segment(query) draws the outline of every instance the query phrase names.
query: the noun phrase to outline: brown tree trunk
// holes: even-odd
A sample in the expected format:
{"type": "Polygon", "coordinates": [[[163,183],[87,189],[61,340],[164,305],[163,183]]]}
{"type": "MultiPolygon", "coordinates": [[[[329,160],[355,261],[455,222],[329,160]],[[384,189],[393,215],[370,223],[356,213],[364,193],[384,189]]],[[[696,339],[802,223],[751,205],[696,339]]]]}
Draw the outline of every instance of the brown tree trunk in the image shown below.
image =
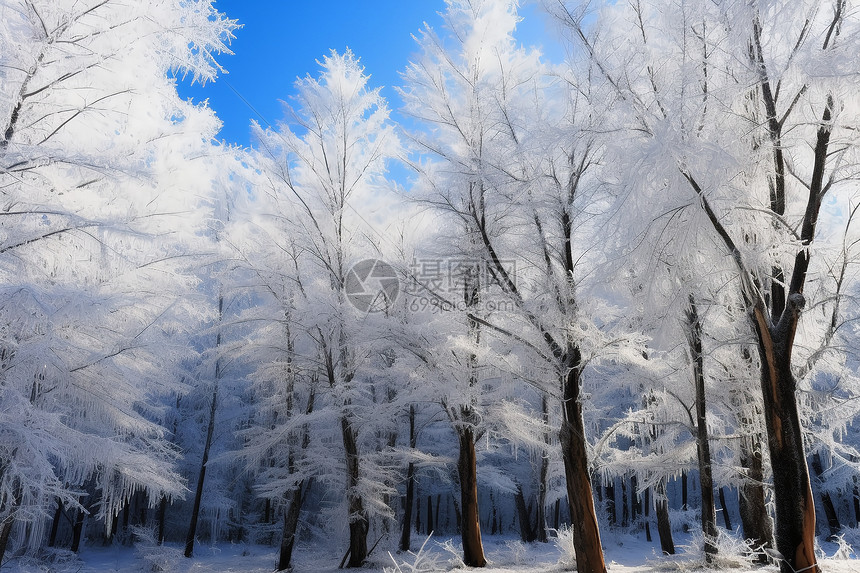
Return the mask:
{"type": "Polygon", "coordinates": [[[671,524],[669,516],[669,509],[668,498],[666,494],[666,479],[662,478],[655,486],[655,511],[657,519],[658,534],[660,538],[661,549],[664,555],[671,555],[675,554],[675,550],[672,533],[671,524]]]}
{"type": "Polygon", "coordinates": [[[803,303],[801,298],[789,298],[789,304],[778,324],[772,327],[760,307],[754,308],[761,361],[761,379],[765,418],[774,484],[774,496],[776,519],[776,549],[781,555],[780,568],[782,573],[805,572],[820,573],[815,554],[815,509],[803,443],[803,432],[796,403],[796,382],[791,371],[791,353],[796,317],[792,321],[791,315],[798,313],[803,303]]]}
{"type": "Polygon", "coordinates": [[[486,563],[481,536],[477,489],[476,456],[473,430],[471,426],[463,424],[456,427],[459,443],[458,472],[461,494],[461,536],[463,548],[465,565],[471,567],[484,567],[486,563]]]}
{"type": "Polygon", "coordinates": [[[573,359],[572,365],[562,377],[563,409],[563,420],[559,435],[565,472],[567,493],[573,528],[573,537],[578,573],[606,573],[606,569],[593,497],[587,455],[587,448],[582,410],[579,395],[580,390],[579,353],[578,349],[568,347],[568,356],[573,359]]]}

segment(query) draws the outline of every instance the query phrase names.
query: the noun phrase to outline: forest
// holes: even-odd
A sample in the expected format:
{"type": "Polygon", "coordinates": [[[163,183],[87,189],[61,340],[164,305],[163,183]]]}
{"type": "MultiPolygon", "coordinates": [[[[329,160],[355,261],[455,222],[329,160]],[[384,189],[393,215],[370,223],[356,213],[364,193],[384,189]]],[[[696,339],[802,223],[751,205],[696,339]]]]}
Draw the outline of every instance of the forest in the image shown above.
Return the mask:
{"type": "Polygon", "coordinates": [[[414,55],[400,76],[396,111],[349,49],[322,54],[284,97],[284,117],[278,124],[253,123],[249,148],[219,142],[220,119],[208,105],[179,97],[178,82],[217,82],[241,24],[210,0],[0,0],[0,562],[16,571],[54,571],[87,547],[117,547],[158,571],[177,570],[224,543],[272,549],[265,570],[291,570],[298,556],[331,566],[400,572],[493,567],[501,562],[487,549],[498,537],[517,555],[565,545],[557,570],[599,573],[618,569],[608,547],[645,540],[654,569],[686,552],[689,567],[719,569],[730,559],[780,573],[833,570],[832,547],[846,560],[860,556],[860,306],[860,9],[850,0],[534,0],[556,28],[567,58],[559,64],[518,40],[519,0],[447,0],[439,3],[444,26],[415,30],[414,55]],[[448,552],[451,563],[426,558],[427,542],[448,552]]]}

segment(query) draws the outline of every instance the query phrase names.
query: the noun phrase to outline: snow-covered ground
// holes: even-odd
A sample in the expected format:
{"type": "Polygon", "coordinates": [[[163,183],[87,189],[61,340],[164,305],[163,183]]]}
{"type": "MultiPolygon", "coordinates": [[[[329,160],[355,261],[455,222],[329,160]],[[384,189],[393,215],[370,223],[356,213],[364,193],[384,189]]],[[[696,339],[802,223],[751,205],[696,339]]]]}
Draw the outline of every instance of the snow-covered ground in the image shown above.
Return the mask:
{"type": "MultiPolygon", "coordinates": [[[[184,559],[180,545],[123,547],[86,547],[78,557],[67,553],[56,553],[52,563],[25,558],[12,559],[2,566],[5,573],[89,573],[120,572],[205,573],[225,572],[268,573],[274,571],[277,555],[276,547],[221,543],[216,546],[199,546],[193,559],[184,559]]],[[[645,540],[643,536],[610,533],[604,541],[608,570],[614,573],[644,573],[705,570],[695,540],[682,538],[678,556],[658,557],[659,545],[645,540]]],[[[563,541],[553,540],[546,544],[524,544],[514,537],[488,536],[484,541],[489,565],[484,570],[470,569],[487,573],[536,573],[566,571],[572,555],[565,549],[563,541]]],[[[467,570],[458,559],[456,538],[416,539],[416,544],[424,543],[423,551],[417,547],[410,553],[390,553],[376,549],[364,571],[391,573],[407,573],[467,570]]],[[[337,571],[342,552],[340,544],[326,552],[318,546],[299,546],[294,557],[294,572],[331,573],[337,571]]],[[[860,555],[837,543],[823,543],[821,549],[821,568],[824,573],[857,573],[860,569],[860,555]]],[[[775,565],[763,566],[751,565],[739,555],[737,543],[726,536],[721,541],[722,554],[714,568],[707,570],[713,573],[754,570],[766,573],[779,571],[775,565]]]]}

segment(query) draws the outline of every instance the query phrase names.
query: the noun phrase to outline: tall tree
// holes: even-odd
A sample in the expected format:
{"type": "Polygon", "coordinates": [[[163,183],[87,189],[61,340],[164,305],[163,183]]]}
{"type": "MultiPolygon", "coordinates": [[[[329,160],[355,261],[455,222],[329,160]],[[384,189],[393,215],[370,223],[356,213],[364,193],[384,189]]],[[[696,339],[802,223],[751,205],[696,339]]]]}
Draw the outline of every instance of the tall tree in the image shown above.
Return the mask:
{"type": "MultiPolygon", "coordinates": [[[[1,338],[3,402],[23,417],[4,420],[4,445],[0,460],[0,539],[8,539],[12,522],[33,522],[58,498],[66,507],[86,511],[78,494],[86,483],[101,495],[97,509],[109,532],[113,518],[138,490],[146,490],[151,498],[181,496],[183,482],[171,467],[177,453],[165,439],[152,401],[170,387],[188,350],[169,340],[196,319],[176,296],[192,286],[182,256],[198,222],[191,215],[199,197],[206,194],[205,183],[169,178],[170,167],[193,154],[205,154],[218,127],[212,112],[180,100],[169,74],[174,71],[212,80],[219,69],[212,56],[225,49],[235,25],[206,2],[139,2],[132,7],[120,1],[65,1],[11,0],[0,3],[0,185],[4,194],[0,256],[0,283],[6,327],[1,338]],[[188,233],[163,234],[183,214],[188,233]]],[[[42,529],[37,527],[26,542],[37,545],[42,529]]]]}
{"type": "Polygon", "coordinates": [[[419,39],[422,55],[406,69],[402,93],[408,113],[429,127],[429,134],[415,134],[415,140],[436,162],[418,165],[427,182],[422,200],[448,214],[468,239],[459,245],[459,255],[479,259],[501,297],[515,312],[494,314],[492,319],[471,314],[487,334],[506,338],[546,364],[550,379],[541,384],[545,391],[560,398],[563,413],[559,435],[572,520],[580,525],[573,530],[579,570],[604,572],[605,566],[592,494],[586,428],[583,416],[582,376],[591,351],[583,351],[583,332],[597,333],[583,324],[589,320],[577,283],[579,257],[578,236],[593,218],[584,207],[597,202],[589,182],[599,154],[590,135],[589,116],[586,112],[585,95],[570,96],[552,77],[537,52],[518,47],[513,34],[518,19],[516,2],[474,2],[450,1],[445,17],[451,38],[442,38],[427,28],[419,39]]]}
{"type": "Polygon", "coordinates": [[[627,21],[599,39],[584,11],[560,1],[547,3],[570,28],[593,61],[596,73],[616,92],[618,108],[639,148],[633,161],[653,161],[644,173],[638,170],[639,190],[656,183],[655,173],[679,196],[685,191],[690,208],[699,209],[724,257],[731,260],[757,342],[763,409],[774,482],[776,541],[783,572],[818,569],[814,549],[815,511],[807,467],[794,371],[798,325],[809,298],[805,287],[815,272],[816,243],[825,199],[838,199],[857,162],[851,125],[856,112],[852,106],[844,106],[839,85],[857,80],[858,69],[848,64],[856,18],[843,0],[769,3],[738,3],[719,8],[707,3],[687,2],[678,13],[660,2],[634,2],[627,6],[613,6],[607,13],[626,12],[626,16],[611,22],[627,21]],[[637,51],[618,52],[612,38],[622,39],[637,51]]]}
{"type": "Polygon", "coordinates": [[[373,376],[368,367],[375,338],[366,332],[368,312],[376,304],[387,305],[384,288],[377,294],[383,297],[367,300],[354,290],[348,292],[348,279],[359,285],[375,271],[371,268],[348,277],[353,264],[378,252],[374,232],[363,214],[371,215],[373,206],[384,204],[388,184],[384,177],[387,161],[397,155],[398,143],[388,119],[388,108],[378,89],[369,89],[367,76],[355,55],[348,51],[342,55],[334,52],[322,59],[320,77],[299,79],[296,84],[295,107],[289,108],[289,123],[261,135],[261,146],[273,191],[294,205],[293,225],[302,236],[299,243],[315,269],[313,284],[308,290],[315,318],[306,328],[317,344],[321,374],[340,433],[349,534],[348,566],[361,567],[368,554],[367,538],[373,514],[382,509],[375,501],[387,479],[373,479],[364,440],[373,437],[367,419],[373,376]],[[348,299],[348,294],[359,294],[359,298],[348,299]]]}

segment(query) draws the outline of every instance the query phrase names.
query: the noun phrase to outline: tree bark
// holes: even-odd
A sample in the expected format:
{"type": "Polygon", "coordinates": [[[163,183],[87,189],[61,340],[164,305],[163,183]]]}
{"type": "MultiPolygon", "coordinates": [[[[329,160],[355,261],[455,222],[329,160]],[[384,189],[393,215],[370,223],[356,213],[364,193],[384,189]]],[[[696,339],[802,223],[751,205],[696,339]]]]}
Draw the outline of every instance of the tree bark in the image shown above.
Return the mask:
{"type": "Polygon", "coordinates": [[[682,511],[686,511],[688,508],[688,476],[686,470],[682,470],[680,479],[681,483],[682,490],[681,507],[682,511]]]}
{"type": "MultiPolygon", "coordinates": [[[[855,521],[855,526],[860,526],[860,489],[855,483],[853,490],[853,502],[855,521]]],[[[855,475],[855,480],[857,479],[855,475]]]]}
{"type": "Polygon", "coordinates": [[[802,297],[789,297],[789,305],[776,327],[771,327],[761,307],[754,309],[761,360],[761,383],[768,440],[774,483],[774,496],[776,519],[776,549],[782,556],[780,564],[781,573],[792,573],[800,570],[820,573],[815,554],[815,510],[803,443],[803,433],[796,402],[796,382],[791,371],[791,352],[797,316],[802,305],[802,297]]]}
{"type": "Polygon", "coordinates": [[[643,493],[644,501],[643,499],[643,504],[645,523],[646,539],[648,542],[652,542],[652,537],[650,525],[650,507],[651,503],[650,494],[650,487],[645,489],[643,493]]]}
{"type": "MultiPolygon", "coordinates": [[[[300,514],[307,492],[313,484],[313,478],[309,478],[298,481],[289,495],[289,506],[284,515],[284,520],[281,543],[279,552],[278,571],[286,570],[291,568],[291,560],[300,514]]],[[[307,450],[310,443],[310,435],[307,425],[303,430],[300,447],[302,451],[307,450]]],[[[311,389],[304,414],[308,415],[313,412],[315,401],[315,389],[311,389]]],[[[295,455],[292,450],[289,454],[287,466],[290,474],[296,473],[295,455]]],[[[292,353],[292,343],[288,331],[287,336],[290,341],[288,345],[290,353],[292,353]]],[[[292,399],[290,398],[287,411],[292,414],[292,399]]],[[[292,378],[289,383],[291,396],[294,388],[292,378]]]]}
{"type": "Polygon", "coordinates": [[[724,521],[725,528],[730,531],[732,530],[732,526],[724,492],[724,488],[720,486],[719,491],[719,500],[721,505],[724,521]]]}
{"type": "Polygon", "coordinates": [[[432,496],[428,495],[426,499],[426,529],[429,534],[433,533],[435,529],[434,525],[433,514],[432,496]]]}
{"type": "Polygon", "coordinates": [[[8,542],[14,522],[14,516],[10,513],[0,523],[0,563],[1,565],[5,554],[5,552],[8,546],[8,542]]]}
{"type": "MultiPolygon", "coordinates": [[[[546,500],[548,487],[549,457],[545,452],[541,457],[540,464],[535,523],[533,530],[536,536],[536,541],[547,543],[548,539],[546,517],[546,500]]],[[[543,423],[548,425],[549,419],[549,414],[548,399],[545,393],[541,397],[541,410],[543,423]]],[[[548,449],[550,445],[550,436],[548,432],[545,432],[543,438],[544,444],[548,449]]]]}
{"type": "Polygon", "coordinates": [[[615,499],[615,478],[611,477],[609,482],[605,486],[606,508],[610,525],[617,525],[617,509],[615,499]]]}
{"type": "Polygon", "coordinates": [[[481,536],[477,489],[476,456],[473,430],[471,426],[463,424],[456,426],[459,444],[458,472],[461,494],[461,536],[463,548],[465,565],[471,567],[482,567],[486,565],[481,536]]]}
{"type": "Polygon", "coordinates": [[[695,394],[696,424],[697,458],[700,477],[701,507],[701,521],[704,538],[704,550],[706,563],[711,563],[717,551],[716,539],[717,535],[714,495],[709,438],[706,419],[706,400],[702,340],[702,328],[694,298],[691,294],[689,300],[689,307],[686,312],[687,324],[687,335],[693,371],[695,394]]]}
{"type": "Polygon", "coordinates": [[[157,516],[157,541],[158,545],[162,545],[165,538],[165,533],[166,511],[168,503],[166,496],[162,496],[160,500],[157,516]]]}
{"type": "Polygon", "coordinates": [[[290,492],[288,506],[287,510],[284,514],[284,518],[277,571],[289,570],[291,567],[291,561],[299,519],[306,491],[310,486],[309,482],[306,488],[304,480],[302,481],[290,492]]]}
{"type": "Polygon", "coordinates": [[[642,514],[642,501],[638,489],[638,478],[634,473],[630,479],[631,501],[631,523],[635,523],[637,516],[642,514]]]}
{"type": "Polygon", "coordinates": [[[186,558],[192,557],[196,535],[207,467],[214,431],[217,406],[217,382],[216,382],[211,401],[207,433],[199,471],[198,478],[189,526],[187,533],[184,554],[186,558]]]}
{"type": "MultiPolygon", "coordinates": [[[[406,490],[404,511],[399,548],[402,551],[409,551],[411,543],[411,527],[412,513],[414,502],[415,468],[414,462],[410,461],[407,468],[406,481],[406,490]]],[[[410,448],[414,449],[417,442],[415,428],[415,409],[414,405],[410,405],[409,415],[410,439],[410,448]]]]}
{"type": "Polygon", "coordinates": [[[621,523],[622,527],[628,527],[629,525],[630,506],[628,498],[628,490],[626,478],[622,475],[619,479],[621,485],[622,517],[621,523]]]}
{"type": "Polygon", "coordinates": [[[85,511],[79,508],[76,513],[75,521],[72,530],[72,541],[70,549],[73,553],[77,553],[79,550],[82,537],[85,515],[85,511]]]}
{"type": "MultiPolygon", "coordinates": [[[[752,424],[752,416],[758,414],[752,405],[741,406],[746,412],[741,421],[748,433],[742,437],[740,444],[740,463],[743,470],[743,480],[739,493],[739,509],[744,536],[750,543],[757,556],[757,562],[764,564],[768,562],[768,554],[763,550],[773,548],[773,535],[772,522],[766,506],[761,436],[756,424],[752,424]]],[[[744,348],[744,360],[751,360],[750,352],[744,348]]]]}
{"type": "MultiPolygon", "coordinates": [[[[186,558],[192,557],[198,523],[207,466],[214,432],[217,409],[218,388],[221,377],[221,363],[220,358],[216,358],[213,388],[207,430],[195,494],[191,517],[187,534],[184,553],[186,558]]],[[[216,338],[216,350],[220,350],[222,336],[220,326],[223,316],[223,307],[224,299],[223,294],[219,294],[218,303],[218,314],[219,328],[216,338]]]]}
{"type": "Polygon", "coordinates": [[[347,497],[350,538],[348,567],[361,567],[367,557],[367,535],[369,526],[363,505],[363,499],[358,492],[358,487],[360,479],[359,454],[356,433],[349,419],[345,415],[341,417],[342,438],[346,457],[346,465],[348,482],[347,497]]]}
{"type": "Polygon", "coordinates": [[[536,535],[531,523],[531,517],[530,512],[526,505],[524,496],[521,485],[517,484],[517,489],[515,493],[515,503],[518,519],[520,526],[520,537],[523,542],[530,543],[536,540],[536,535]]]}
{"type": "Polygon", "coordinates": [[[669,516],[669,509],[668,498],[666,492],[666,478],[661,478],[655,486],[655,511],[657,519],[658,534],[660,538],[661,549],[664,555],[671,555],[675,554],[675,550],[672,533],[671,524],[669,516]]]}
{"type": "MultiPolygon", "coordinates": [[[[62,518],[64,507],[61,499],[57,498],[56,501],[57,505],[53,519],[48,542],[48,547],[55,547],[61,516],[62,518]]],[[[0,561],[2,561],[1,557],[0,561]]]]}
{"type": "Polygon", "coordinates": [[[832,541],[840,531],[841,527],[830,493],[824,489],[825,485],[823,478],[823,469],[819,453],[817,452],[812,455],[812,467],[819,487],[822,504],[828,523],[829,534],[827,540],[832,541]]]}
{"type": "Polygon", "coordinates": [[[563,409],[563,419],[559,435],[565,472],[567,493],[573,528],[573,537],[578,573],[606,573],[606,569],[591,486],[590,472],[588,466],[586,438],[579,393],[580,389],[579,353],[578,348],[568,348],[568,356],[573,359],[572,365],[562,377],[563,409]]]}

